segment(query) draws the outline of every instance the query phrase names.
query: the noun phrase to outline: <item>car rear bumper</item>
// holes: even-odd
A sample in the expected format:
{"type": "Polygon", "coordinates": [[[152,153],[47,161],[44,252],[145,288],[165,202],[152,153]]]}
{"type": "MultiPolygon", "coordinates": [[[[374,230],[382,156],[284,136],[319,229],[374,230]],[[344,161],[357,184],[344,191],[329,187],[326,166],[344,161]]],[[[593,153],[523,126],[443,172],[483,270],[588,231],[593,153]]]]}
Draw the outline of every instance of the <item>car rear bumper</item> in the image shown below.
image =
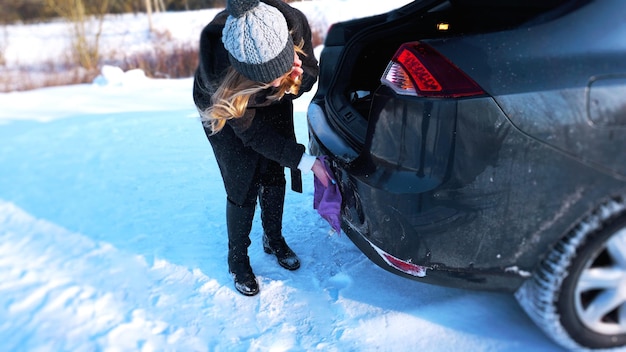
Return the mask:
{"type": "MultiPolygon", "coordinates": [[[[401,169],[396,175],[393,167],[385,169],[383,165],[376,165],[376,170],[371,170],[369,153],[360,153],[346,143],[328,122],[322,106],[312,103],[308,111],[310,140],[309,149],[314,155],[328,155],[343,196],[342,213],[342,228],[355,245],[375,263],[386,270],[407,278],[438,285],[475,289],[513,291],[529,276],[515,269],[498,266],[503,263],[498,258],[490,265],[479,267],[461,259],[454,262],[447,262],[445,258],[471,258],[476,256],[474,245],[463,245],[463,241],[455,238],[460,232],[449,230],[462,228],[479,218],[475,211],[446,205],[446,200],[437,201],[436,188],[443,180],[422,177],[423,183],[397,181],[403,178],[401,169]],[[396,182],[381,182],[382,179],[391,180],[396,178],[396,182]],[[432,253],[439,253],[433,258],[432,253]]],[[[466,236],[468,243],[475,239],[470,235],[466,236]]]]}

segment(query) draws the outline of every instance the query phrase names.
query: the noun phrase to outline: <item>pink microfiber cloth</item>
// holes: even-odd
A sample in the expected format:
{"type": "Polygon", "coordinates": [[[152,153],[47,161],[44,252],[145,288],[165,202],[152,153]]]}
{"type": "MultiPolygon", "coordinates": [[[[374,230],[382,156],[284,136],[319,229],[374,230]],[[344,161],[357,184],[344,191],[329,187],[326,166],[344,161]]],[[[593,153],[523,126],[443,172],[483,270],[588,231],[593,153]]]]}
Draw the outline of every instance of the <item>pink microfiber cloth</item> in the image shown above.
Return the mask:
{"type": "Polygon", "coordinates": [[[327,173],[333,179],[326,188],[315,176],[314,178],[314,207],[322,217],[328,221],[334,231],[340,234],[341,232],[341,211],[342,197],[340,191],[333,174],[326,162],[326,157],[324,156],[319,157],[319,158],[325,168],[327,173]]]}

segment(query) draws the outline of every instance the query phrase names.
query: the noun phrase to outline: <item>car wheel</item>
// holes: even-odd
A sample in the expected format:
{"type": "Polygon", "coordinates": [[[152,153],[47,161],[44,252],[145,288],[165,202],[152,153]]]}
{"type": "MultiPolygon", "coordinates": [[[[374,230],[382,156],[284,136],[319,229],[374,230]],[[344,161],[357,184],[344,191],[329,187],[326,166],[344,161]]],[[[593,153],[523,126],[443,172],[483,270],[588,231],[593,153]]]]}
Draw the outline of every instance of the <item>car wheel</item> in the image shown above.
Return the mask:
{"type": "Polygon", "coordinates": [[[545,258],[532,278],[526,281],[515,294],[518,301],[531,318],[550,337],[559,344],[570,349],[605,349],[626,346],[626,201],[620,198],[610,201],[582,222],[567,236],[558,243],[545,258]]]}

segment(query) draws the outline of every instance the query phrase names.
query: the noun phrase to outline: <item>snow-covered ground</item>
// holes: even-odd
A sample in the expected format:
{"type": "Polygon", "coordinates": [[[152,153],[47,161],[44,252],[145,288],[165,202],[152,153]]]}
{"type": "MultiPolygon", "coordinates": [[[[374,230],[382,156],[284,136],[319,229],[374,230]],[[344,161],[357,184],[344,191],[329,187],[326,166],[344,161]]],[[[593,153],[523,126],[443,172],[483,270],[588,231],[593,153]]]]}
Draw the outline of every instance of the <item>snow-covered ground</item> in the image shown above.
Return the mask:
{"type": "MultiPolygon", "coordinates": [[[[313,189],[312,174],[305,175],[303,194],[287,192],[284,234],[302,261],[302,267],[293,273],[280,268],[273,256],[263,254],[258,213],[252,230],[251,263],[261,283],[260,295],[245,298],[234,290],[226,265],[225,194],[211,148],[204,135],[191,96],[192,79],[152,80],[135,71],[125,73],[107,67],[96,83],[23,92],[0,94],[0,333],[0,351],[500,351],[560,351],[521,310],[512,295],[469,291],[432,286],[398,277],[375,266],[343,235],[329,234],[329,225],[312,209],[313,189]]],[[[355,17],[385,10],[405,1],[370,2],[317,0],[295,4],[319,8],[320,22],[349,15],[355,17]]],[[[211,10],[160,15],[158,21],[184,37],[197,37],[211,10]]],[[[147,36],[141,24],[145,20],[136,15],[110,26],[128,34],[129,48],[147,36]]],[[[306,94],[296,102],[296,126],[298,141],[307,144],[305,111],[312,94],[306,94]]],[[[31,33],[31,40],[50,40],[50,54],[58,43],[51,31],[28,27],[10,29],[31,33]]],[[[22,53],[29,44],[21,43],[6,53],[22,53]]],[[[34,60],[36,54],[16,60],[34,60]]]]}

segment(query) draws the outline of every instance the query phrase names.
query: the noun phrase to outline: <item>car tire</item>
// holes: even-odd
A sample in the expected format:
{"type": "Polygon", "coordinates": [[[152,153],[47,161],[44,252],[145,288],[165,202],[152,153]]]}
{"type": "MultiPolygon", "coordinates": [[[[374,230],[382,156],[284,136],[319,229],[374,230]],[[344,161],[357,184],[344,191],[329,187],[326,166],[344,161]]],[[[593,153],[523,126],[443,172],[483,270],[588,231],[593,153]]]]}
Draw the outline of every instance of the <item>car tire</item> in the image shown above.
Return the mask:
{"type": "Polygon", "coordinates": [[[515,294],[516,299],[531,318],[547,335],[560,345],[569,349],[606,349],[626,346],[626,202],[622,197],[609,201],[584,220],[569,234],[558,243],[548,254],[532,277],[525,282],[515,294]],[[600,313],[595,314],[591,312],[597,308],[600,313]],[[602,281],[596,276],[603,275],[602,281]],[[596,275],[593,280],[590,275],[596,275]]]}

